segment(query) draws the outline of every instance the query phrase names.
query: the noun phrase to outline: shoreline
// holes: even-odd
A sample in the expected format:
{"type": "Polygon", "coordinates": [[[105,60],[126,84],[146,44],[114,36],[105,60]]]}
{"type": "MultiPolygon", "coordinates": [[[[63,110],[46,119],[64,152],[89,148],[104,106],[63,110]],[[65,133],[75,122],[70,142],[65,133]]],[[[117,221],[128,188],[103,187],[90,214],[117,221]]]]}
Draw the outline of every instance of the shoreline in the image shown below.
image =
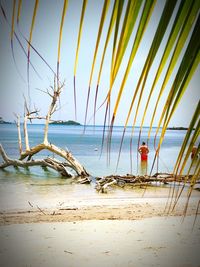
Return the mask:
{"type": "MultiPolygon", "coordinates": [[[[57,205],[51,206],[44,205],[42,206],[32,203],[28,201],[27,208],[23,209],[0,210],[0,226],[14,224],[37,223],[43,223],[68,222],[90,220],[138,220],[155,217],[182,216],[187,199],[186,197],[182,197],[179,201],[173,212],[167,213],[165,209],[167,202],[167,197],[145,198],[131,198],[121,197],[119,198],[105,198],[79,199],[72,199],[67,202],[58,202],[57,205]]],[[[199,194],[195,194],[190,200],[186,216],[196,215],[196,213],[199,194]]]]}

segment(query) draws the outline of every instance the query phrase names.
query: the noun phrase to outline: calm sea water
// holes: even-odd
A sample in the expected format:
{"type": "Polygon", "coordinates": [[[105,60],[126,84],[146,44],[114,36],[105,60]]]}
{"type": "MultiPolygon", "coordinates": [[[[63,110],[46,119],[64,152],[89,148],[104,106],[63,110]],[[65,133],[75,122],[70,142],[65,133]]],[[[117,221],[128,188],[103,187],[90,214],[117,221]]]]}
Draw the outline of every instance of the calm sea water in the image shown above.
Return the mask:
{"type": "MultiPolygon", "coordinates": [[[[28,204],[28,200],[41,206],[56,203],[61,200],[65,201],[72,197],[78,198],[85,197],[99,197],[94,189],[94,185],[71,185],[69,180],[63,179],[55,172],[51,170],[45,172],[39,167],[34,167],[29,170],[23,169],[16,170],[11,167],[4,171],[0,171],[0,209],[27,208],[28,204]]],[[[88,126],[84,135],[82,126],[77,126],[51,125],[49,128],[49,141],[60,147],[69,149],[73,154],[85,167],[92,176],[101,176],[115,173],[122,174],[130,173],[130,144],[131,128],[128,128],[125,137],[118,169],[116,170],[116,164],[123,127],[114,127],[113,132],[112,144],[110,158],[110,165],[107,164],[107,153],[105,148],[100,158],[103,126],[96,127],[94,132],[93,126],[88,126]]],[[[185,135],[185,131],[172,130],[174,131],[167,131],[160,154],[159,164],[155,166],[153,173],[157,171],[157,167],[159,172],[168,172],[172,171],[182,142],[185,135]]],[[[15,158],[19,156],[18,152],[17,131],[15,124],[7,125],[0,125],[0,142],[9,156],[15,158]]],[[[149,172],[151,168],[154,155],[153,141],[154,139],[155,129],[153,129],[152,136],[149,142],[149,146],[150,152],[147,166],[142,166],[139,160],[137,165],[137,146],[139,130],[137,127],[133,136],[132,151],[132,156],[133,160],[132,167],[132,173],[143,173],[147,170],[149,172]]],[[[44,125],[28,125],[30,146],[33,146],[43,141],[43,133],[44,125]]],[[[148,128],[143,128],[141,142],[147,139],[148,128]]],[[[43,151],[38,155],[41,157],[47,155],[51,156],[51,153],[43,151]]],[[[131,191],[131,197],[133,197],[133,192],[131,191]]],[[[122,190],[120,194],[124,194],[122,190]]]]}
{"type": "MultiPolygon", "coordinates": [[[[95,130],[93,126],[87,126],[85,133],[83,135],[83,126],[50,125],[49,132],[49,141],[60,147],[70,150],[73,154],[86,168],[91,175],[96,176],[108,175],[115,173],[123,174],[130,173],[131,169],[130,164],[130,144],[131,128],[127,128],[118,169],[116,170],[116,164],[118,156],[120,143],[122,135],[123,127],[114,127],[113,131],[112,144],[110,156],[110,164],[108,165],[106,145],[104,147],[103,154],[101,155],[101,148],[103,128],[102,126],[95,126],[95,130]]],[[[154,171],[157,171],[157,166],[159,171],[165,172],[169,172],[173,170],[173,166],[175,162],[186,131],[173,130],[173,131],[168,130],[162,145],[158,166],[155,164],[154,171]]],[[[9,156],[15,158],[19,156],[18,152],[17,133],[15,124],[5,125],[0,125],[0,142],[3,146],[9,156]]],[[[30,146],[33,146],[43,141],[43,133],[44,125],[33,125],[28,125],[30,146]]],[[[133,138],[132,147],[132,173],[136,174],[141,172],[140,163],[137,159],[137,148],[139,129],[136,127],[133,138]]],[[[150,150],[147,170],[150,171],[155,153],[153,143],[155,133],[155,129],[153,129],[151,138],[149,142],[149,148],[150,150]]],[[[142,132],[141,141],[146,141],[148,132],[148,128],[144,128],[142,132]]],[[[33,174],[37,174],[43,177],[44,173],[40,168],[35,167],[33,170],[33,174]]],[[[40,157],[47,155],[51,156],[51,152],[41,151],[40,157]]],[[[10,170],[12,173],[12,168],[10,170]]]]}

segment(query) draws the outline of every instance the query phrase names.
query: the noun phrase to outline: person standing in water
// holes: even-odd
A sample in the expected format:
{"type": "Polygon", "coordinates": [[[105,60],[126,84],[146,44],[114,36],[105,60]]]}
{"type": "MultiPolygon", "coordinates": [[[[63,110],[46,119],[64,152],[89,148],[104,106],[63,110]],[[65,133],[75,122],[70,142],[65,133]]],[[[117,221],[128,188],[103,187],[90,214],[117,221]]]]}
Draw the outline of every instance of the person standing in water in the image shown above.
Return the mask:
{"type": "Polygon", "coordinates": [[[149,150],[145,142],[142,142],[142,145],[139,147],[138,152],[140,153],[141,157],[141,161],[147,161],[148,157],[149,150]]]}
{"type": "Polygon", "coordinates": [[[194,157],[198,158],[197,150],[197,146],[193,146],[191,153],[191,159],[195,158],[194,157]]]}

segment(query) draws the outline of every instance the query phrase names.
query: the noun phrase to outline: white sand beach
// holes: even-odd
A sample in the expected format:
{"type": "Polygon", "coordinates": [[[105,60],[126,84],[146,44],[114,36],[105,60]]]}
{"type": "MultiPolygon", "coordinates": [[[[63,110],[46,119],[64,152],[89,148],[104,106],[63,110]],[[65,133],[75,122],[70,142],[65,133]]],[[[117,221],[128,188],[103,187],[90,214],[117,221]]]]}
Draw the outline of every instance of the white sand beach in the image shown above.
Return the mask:
{"type": "Polygon", "coordinates": [[[153,218],[138,220],[101,220],[79,221],[59,223],[51,223],[19,224],[3,226],[0,227],[0,237],[1,241],[0,256],[1,266],[12,266],[19,267],[26,266],[37,267],[42,266],[47,267],[59,266],[80,267],[123,266],[140,267],[147,266],[176,267],[196,267],[200,266],[200,255],[199,251],[200,243],[200,217],[196,223],[192,232],[192,227],[194,220],[194,216],[188,216],[182,224],[181,217],[153,218]]]}
{"type": "Polygon", "coordinates": [[[63,266],[72,267],[124,266],[139,267],[147,266],[174,267],[200,267],[199,249],[200,245],[200,218],[199,214],[195,217],[199,195],[199,191],[194,191],[188,207],[187,215],[183,222],[183,211],[187,200],[186,193],[182,196],[173,212],[168,217],[164,211],[167,202],[168,190],[157,188],[147,190],[143,197],[134,195],[133,190],[101,195],[96,194],[85,196],[71,196],[71,198],[62,194],[53,199],[50,194],[47,198],[24,198],[21,207],[10,198],[10,202],[7,203],[10,208],[0,210],[0,238],[1,242],[0,253],[0,266],[9,267],[20,267],[24,266],[39,267],[63,266]]]}

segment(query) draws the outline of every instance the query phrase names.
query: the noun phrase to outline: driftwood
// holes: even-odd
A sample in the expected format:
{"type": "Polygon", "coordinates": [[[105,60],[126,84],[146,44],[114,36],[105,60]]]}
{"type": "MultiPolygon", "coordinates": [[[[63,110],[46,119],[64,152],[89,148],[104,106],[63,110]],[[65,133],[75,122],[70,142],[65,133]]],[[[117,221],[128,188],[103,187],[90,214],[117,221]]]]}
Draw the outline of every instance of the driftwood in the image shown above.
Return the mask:
{"type": "MultiPolygon", "coordinates": [[[[181,183],[181,182],[186,183],[184,182],[190,183],[192,176],[192,175],[187,176],[185,175],[176,175],[168,173],[157,173],[152,176],[144,175],[139,175],[137,176],[133,175],[129,175],[129,174],[121,176],[122,175],[112,175],[100,178],[97,178],[96,187],[97,192],[106,193],[109,186],[111,186],[115,185],[120,187],[124,187],[126,185],[130,185],[134,187],[143,187],[149,185],[153,185],[154,182],[159,183],[166,184],[174,182],[181,183]]],[[[197,181],[198,184],[200,181],[200,176],[197,181]]]]}
{"type": "Polygon", "coordinates": [[[80,180],[81,183],[86,183],[90,182],[89,174],[85,169],[72,154],[71,152],[58,147],[48,141],[48,134],[49,124],[51,120],[51,116],[57,111],[57,102],[60,96],[64,84],[57,83],[54,78],[54,87],[51,87],[52,93],[48,89],[45,93],[49,95],[51,99],[49,109],[47,115],[43,117],[38,115],[39,111],[35,108],[32,112],[28,107],[26,99],[24,105],[24,117],[23,124],[24,140],[25,148],[23,151],[21,132],[20,125],[20,116],[16,115],[17,119],[16,124],[18,132],[19,159],[13,159],[9,158],[0,143],[0,154],[3,160],[3,161],[0,165],[0,170],[9,167],[9,166],[27,168],[33,166],[40,166],[43,168],[49,168],[53,169],[58,172],[65,177],[73,177],[71,176],[79,177],[83,177],[80,180]],[[27,125],[28,121],[33,122],[31,121],[35,119],[44,119],[45,121],[44,138],[42,143],[32,147],[30,147],[29,143],[29,139],[27,125]],[[32,158],[42,150],[47,150],[60,157],[65,160],[62,162],[54,157],[52,158],[48,157],[43,159],[34,159],[32,158]],[[75,175],[71,174],[75,171],[75,175]]]}

